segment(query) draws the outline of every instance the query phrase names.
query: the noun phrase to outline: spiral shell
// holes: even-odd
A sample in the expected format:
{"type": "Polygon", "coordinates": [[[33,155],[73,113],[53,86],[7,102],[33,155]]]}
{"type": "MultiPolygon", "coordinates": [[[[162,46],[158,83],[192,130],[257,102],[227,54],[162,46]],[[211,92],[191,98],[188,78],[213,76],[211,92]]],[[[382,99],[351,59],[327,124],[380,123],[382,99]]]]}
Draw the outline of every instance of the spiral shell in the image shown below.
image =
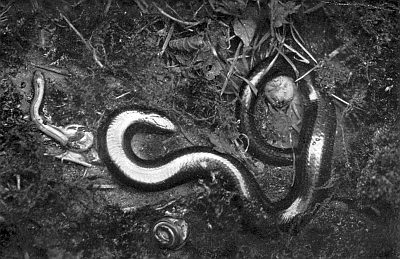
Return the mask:
{"type": "Polygon", "coordinates": [[[188,229],[188,225],[185,220],[168,217],[160,219],[156,222],[153,228],[153,234],[155,239],[161,247],[166,248],[173,250],[177,250],[183,247],[187,240],[189,232],[188,229]]]}

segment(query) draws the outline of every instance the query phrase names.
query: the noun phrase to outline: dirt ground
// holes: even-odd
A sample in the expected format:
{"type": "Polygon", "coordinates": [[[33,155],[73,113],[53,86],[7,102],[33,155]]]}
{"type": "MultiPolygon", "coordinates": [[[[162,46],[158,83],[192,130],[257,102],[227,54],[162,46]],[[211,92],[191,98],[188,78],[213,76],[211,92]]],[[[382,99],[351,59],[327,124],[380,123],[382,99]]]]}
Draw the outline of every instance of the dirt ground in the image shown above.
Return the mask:
{"type": "MultiPolygon", "coordinates": [[[[124,0],[4,1],[0,2],[0,102],[0,257],[5,258],[395,258],[400,257],[400,138],[398,132],[400,128],[399,43],[400,8],[398,1],[325,1],[317,5],[312,1],[190,1],[124,0]],[[64,148],[42,134],[28,116],[33,94],[32,78],[35,71],[41,71],[45,76],[46,93],[42,112],[50,124],[59,126],[82,124],[95,134],[107,110],[135,103],[162,110],[179,123],[180,131],[173,139],[156,136],[140,136],[135,142],[144,155],[156,157],[187,146],[205,145],[237,157],[253,171],[262,188],[271,200],[278,200],[287,192],[292,180],[293,168],[265,165],[241,151],[235,144],[239,136],[235,112],[238,90],[250,69],[266,55],[281,47],[283,42],[308,58],[305,48],[319,62],[316,70],[318,89],[331,95],[336,105],[338,125],[336,131],[330,197],[319,205],[308,222],[297,229],[283,232],[273,238],[263,238],[253,233],[241,224],[241,216],[233,201],[234,193],[223,189],[218,183],[198,181],[164,191],[148,193],[137,191],[114,180],[101,161],[95,161],[96,148],[84,154],[88,167],[54,157],[65,152],[64,148]],[[163,216],[183,217],[189,225],[190,234],[186,245],[176,251],[160,248],[152,235],[152,225],[163,216]],[[302,37],[301,45],[294,39],[302,37]]],[[[271,120],[259,114],[260,125],[271,125],[287,143],[294,130],[293,121],[271,120]]]]}

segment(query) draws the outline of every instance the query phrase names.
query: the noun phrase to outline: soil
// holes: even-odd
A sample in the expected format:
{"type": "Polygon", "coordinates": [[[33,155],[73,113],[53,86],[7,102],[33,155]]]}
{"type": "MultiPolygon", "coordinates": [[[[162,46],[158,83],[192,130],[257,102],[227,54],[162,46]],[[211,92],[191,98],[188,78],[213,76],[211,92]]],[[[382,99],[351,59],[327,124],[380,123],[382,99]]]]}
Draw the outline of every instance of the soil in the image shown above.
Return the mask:
{"type": "MultiPolygon", "coordinates": [[[[145,158],[154,158],[187,146],[206,145],[237,157],[251,169],[268,197],[274,201],[283,197],[290,187],[293,175],[293,167],[271,167],[250,157],[233,144],[239,135],[237,130],[235,82],[225,85],[228,68],[217,65],[219,58],[233,58],[235,50],[224,51],[217,59],[205,45],[183,42],[180,50],[162,49],[173,21],[159,10],[175,10],[183,20],[203,21],[207,15],[211,43],[224,36],[225,28],[216,26],[238,17],[237,8],[246,8],[245,1],[232,1],[238,5],[219,5],[214,1],[81,1],[60,1],[33,0],[29,1],[11,1],[9,10],[6,1],[0,1],[0,50],[1,83],[0,176],[0,257],[6,258],[357,258],[400,257],[400,188],[399,158],[400,142],[398,135],[400,89],[398,84],[399,10],[398,2],[334,1],[312,10],[313,1],[302,1],[292,20],[304,40],[304,46],[312,52],[318,61],[324,60],[324,64],[317,71],[317,80],[320,90],[348,101],[348,105],[335,99],[338,122],[332,166],[333,177],[330,188],[330,197],[317,206],[307,219],[288,231],[283,231],[272,238],[263,238],[247,229],[235,204],[235,194],[222,188],[218,182],[197,181],[159,192],[141,192],[115,180],[102,163],[94,160],[96,148],[83,156],[94,165],[87,167],[54,157],[66,151],[52,140],[44,136],[29,119],[29,108],[32,97],[32,77],[35,70],[42,71],[46,80],[46,93],[42,111],[48,123],[59,126],[82,124],[96,135],[97,127],[109,110],[134,103],[162,110],[179,123],[180,131],[172,137],[141,135],[134,140],[135,148],[145,158]],[[182,218],[188,223],[190,233],[187,243],[177,251],[161,248],[153,238],[152,227],[156,221],[166,216],[182,218]],[[329,54],[338,49],[340,54],[330,59],[329,54]],[[346,48],[340,48],[349,41],[356,42],[346,48]],[[199,13],[195,20],[193,14],[197,9],[199,13]]],[[[204,24],[185,26],[177,22],[172,35],[174,40],[204,33],[204,24]]],[[[287,143],[287,134],[299,134],[290,125],[301,125],[297,116],[295,120],[272,126],[287,143]]],[[[263,1],[249,1],[248,8],[257,8],[257,3],[267,8],[263,1]]],[[[260,125],[271,123],[264,114],[259,116],[260,125]]],[[[258,106],[263,112],[268,109],[263,97],[258,106]]],[[[257,29],[262,33],[269,29],[268,25],[257,29]]]]}

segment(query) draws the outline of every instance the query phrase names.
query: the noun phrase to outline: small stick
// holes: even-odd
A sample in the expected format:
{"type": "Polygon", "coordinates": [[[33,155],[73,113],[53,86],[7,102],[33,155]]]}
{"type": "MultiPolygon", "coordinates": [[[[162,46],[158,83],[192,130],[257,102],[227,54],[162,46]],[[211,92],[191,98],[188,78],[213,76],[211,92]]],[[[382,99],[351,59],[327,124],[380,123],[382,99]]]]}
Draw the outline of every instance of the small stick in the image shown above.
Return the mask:
{"type": "Polygon", "coordinates": [[[318,64],[318,63],[314,57],[312,55],[301,43],[295,36],[293,32],[293,30],[291,30],[291,32],[292,36],[295,41],[308,56],[317,64],[318,64]]]}
{"type": "Polygon", "coordinates": [[[7,20],[6,13],[8,12],[12,5],[14,1],[15,0],[10,1],[7,5],[6,4],[0,14],[0,23],[6,22],[7,20]]]}
{"type": "Polygon", "coordinates": [[[113,184],[93,184],[91,187],[91,189],[99,189],[101,190],[114,189],[118,188],[118,186],[113,184]]]}
{"type": "Polygon", "coordinates": [[[302,59],[301,61],[308,64],[310,63],[304,56],[292,47],[289,45],[285,43],[283,43],[284,48],[285,47],[296,54],[302,59]]]}
{"type": "Polygon", "coordinates": [[[170,28],[165,41],[163,45],[162,50],[158,53],[158,57],[159,56],[161,57],[164,53],[166,49],[167,48],[171,38],[174,30],[174,25],[175,25],[173,22],[170,28]]]}
{"type": "Polygon", "coordinates": [[[309,74],[316,69],[320,67],[319,65],[316,65],[304,74],[295,80],[295,82],[298,82],[299,81],[309,74]]]}
{"type": "Polygon", "coordinates": [[[305,41],[304,40],[296,28],[293,24],[292,22],[290,25],[291,32],[292,30],[293,32],[291,33],[295,32],[295,33],[302,43],[305,44],[305,41]]]}
{"type": "Polygon", "coordinates": [[[243,80],[246,84],[248,84],[252,91],[253,91],[254,95],[257,95],[258,93],[258,91],[256,87],[251,81],[246,78],[241,76],[238,74],[236,74],[236,76],[243,80]]]}
{"type": "Polygon", "coordinates": [[[150,26],[154,24],[160,20],[158,19],[154,19],[154,20],[148,23],[141,28],[137,31],[136,30],[135,34],[138,34],[150,26]]]}
{"type": "Polygon", "coordinates": [[[107,15],[110,8],[112,4],[112,0],[108,0],[104,11],[104,16],[106,16],[107,15]]]}
{"type": "Polygon", "coordinates": [[[327,2],[323,2],[321,3],[320,3],[304,11],[303,13],[306,14],[313,12],[323,7],[326,3],[327,2]]]}
{"type": "Polygon", "coordinates": [[[169,206],[177,202],[176,201],[175,199],[172,200],[162,205],[160,205],[156,208],[154,209],[156,210],[160,210],[164,209],[169,206]]]}
{"type": "Polygon", "coordinates": [[[196,17],[199,12],[205,5],[205,3],[203,3],[195,12],[193,16],[194,17],[196,17]]]}
{"type": "Polygon", "coordinates": [[[333,97],[333,98],[346,105],[347,106],[351,105],[346,101],[339,97],[331,93],[329,95],[333,97]]]}
{"type": "Polygon", "coordinates": [[[134,1],[142,12],[147,14],[148,12],[148,5],[146,1],[138,0],[134,0],[134,1]]]}
{"type": "Polygon", "coordinates": [[[100,61],[97,55],[96,51],[91,45],[88,41],[86,41],[82,34],[78,31],[65,15],[64,15],[60,12],[61,17],[65,20],[74,32],[75,32],[85,45],[88,50],[92,52],[93,57],[95,61],[100,67],[100,68],[104,68],[104,66],[100,61]]]}
{"type": "Polygon", "coordinates": [[[323,3],[336,5],[339,6],[344,6],[361,7],[375,9],[377,9],[387,11],[392,11],[399,10],[398,8],[394,7],[393,6],[394,10],[382,7],[372,5],[368,4],[356,3],[340,3],[327,1],[323,1],[323,3]]]}
{"type": "Polygon", "coordinates": [[[226,76],[226,78],[221,91],[220,95],[223,95],[225,91],[229,80],[232,74],[238,58],[239,54],[239,52],[243,44],[244,43],[240,42],[236,50],[233,62],[231,64],[228,72],[226,76]]]}
{"type": "MultiPolygon", "coordinates": [[[[322,67],[325,63],[333,58],[351,45],[357,40],[353,39],[339,47],[333,51],[329,54],[327,59],[321,61],[311,69],[308,71],[303,75],[294,81],[297,82],[316,69],[322,67]]],[[[338,100],[342,102],[344,100],[338,100]]],[[[335,95],[334,99],[336,97],[335,95]]],[[[348,105],[347,103],[346,105],[348,105]]]]}
{"type": "Polygon", "coordinates": [[[67,77],[73,76],[67,71],[55,68],[39,65],[35,64],[31,62],[31,65],[37,68],[48,71],[49,72],[50,72],[58,74],[65,76],[69,76],[67,77]]]}
{"type": "Polygon", "coordinates": [[[72,152],[73,151],[68,151],[64,153],[59,155],[53,156],[56,158],[60,159],[62,163],[63,162],[66,161],[71,162],[87,167],[92,167],[92,165],[91,164],[86,162],[82,160],[81,161],[79,157],[75,157],[71,154],[72,152]]]}
{"type": "Polygon", "coordinates": [[[17,188],[17,190],[20,190],[21,188],[21,179],[20,174],[16,174],[17,188]]]}
{"type": "Polygon", "coordinates": [[[330,60],[331,59],[350,46],[357,40],[353,39],[349,41],[344,44],[333,51],[328,55],[328,60],[330,60]]]}
{"type": "MultiPolygon", "coordinates": [[[[240,59],[244,58],[248,58],[252,56],[248,55],[244,55],[246,56],[240,55],[236,58],[242,58],[240,59]]],[[[236,59],[233,57],[231,58],[227,58],[226,61],[231,62],[232,62],[236,59]]]]}
{"type": "Polygon", "coordinates": [[[292,68],[295,72],[297,78],[299,76],[299,72],[297,68],[291,60],[284,54],[280,48],[275,47],[275,48],[278,53],[279,54],[283,56],[286,61],[290,64],[292,68]]]}
{"type": "Polygon", "coordinates": [[[202,23],[204,22],[202,21],[194,22],[184,21],[174,17],[167,13],[162,9],[155,4],[157,3],[153,3],[153,4],[158,10],[161,14],[174,21],[188,26],[196,26],[202,23]]]}
{"type": "Polygon", "coordinates": [[[115,98],[115,99],[119,99],[131,93],[131,91],[129,91],[127,92],[122,94],[116,97],[115,98]]]}

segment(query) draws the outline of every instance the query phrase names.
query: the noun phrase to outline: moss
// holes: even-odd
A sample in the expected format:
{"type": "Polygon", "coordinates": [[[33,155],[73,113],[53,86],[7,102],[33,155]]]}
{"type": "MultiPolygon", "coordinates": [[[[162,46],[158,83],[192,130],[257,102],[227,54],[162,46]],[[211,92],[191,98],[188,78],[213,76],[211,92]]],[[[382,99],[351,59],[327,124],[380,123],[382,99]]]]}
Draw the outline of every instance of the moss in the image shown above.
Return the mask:
{"type": "MultiPolygon", "coordinates": [[[[241,224],[232,194],[211,183],[211,192],[199,197],[183,197],[161,210],[148,207],[126,214],[99,194],[87,189],[89,180],[81,177],[77,168],[60,162],[44,155],[42,136],[30,122],[23,119],[23,114],[18,108],[20,97],[9,79],[30,62],[26,54],[33,51],[46,55],[42,62],[68,68],[75,77],[68,77],[65,84],[56,84],[48,76],[46,83],[50,89],[46,100],[54,119],[61,124],[84,123],[94,130],[105,109],[138,102],[145,105],[161,107],[176,116],[187,132],[197,135],[199,127],[208,132],[202,141],[207,142],[211,131],[222,137],[213,142],[231,148],[221,138],[234,139],[237,135],[233,98],[227,101],[220,96],[221,81],[201,78],[214,57],[208,54],[203,63],[195,63],[196,67],[167,69],[157,56],[164,39],[158,36],[166,32],[166,18],[158,13],[142,14],[140,9],[130,1],[113,1],[107,16],[103,15],[105,1],[81,1],[73,7],[67,0],[59,7],[52,1],[37,1],[43,4],[35,14],[25,4],[21,10],[12,9],[13,14],[1,28],[0,62],[2,77],[0,84],[0,255],[6,258],[55,256],[95,258],[102,257],[198,258],[205,257],[217,258],[314,257],[373,257],[394,255],[399,225],[395,220],[386,227],[366,219],[363,214],[352,211],[343,204],[337,209],[326,203],[299,235],[283,234],[271,240],[263,239],[251,233],[241,224]],[[167,213],[180,213],[184,211],[192,232],[188,244],[180,251],[172,252],[159,249],[151,238],[151,224],[167,213]],[[63,11],[98,52],[100,60],[106,65],[106,69],[99,69],[83,43],[59,15],[59,10],[63,11]],[[37,46],[37,31],[42,28],[49,28],[48,45],[37,46]],[[73,177],[65,177],[69,174],[76,173],[73,177]],[[393,226],[393,230],[384,233],[393,226]]],[[[347,157],[338,155],[335,170],[350,177],[341,180],[347,183],[339,186],[355,197],[354,189],[365,203],[375,207],[383,214],[384,210],[374,204],[383,204],[396,209],[400,208],[399,145],[399,128],[393,125],[398,111],[398,97],[395,93],[395,83],[399,80],[397,55],[398,37],[398,24],[393,12],[384,10],[390,6],[382,1],[377,2],[374,8],[368,8],[368,1],[360,0],[352,3],[333,1],[323,7],[330,15],[330,29],[326,31],[327,19],[317,27],[325,34],[314,33],[315,24],[320,22],[321,9],[314,14],[305,14],[306,41],[321,57],[333,51],[336,45],[355,39],[356,43],[319,71],[319,82],[322,88],[343,97],[352,104],[349,114],[358,118],[351,130],[347,157]]],[[[183,20],[192,20],[194,11],[199,10],[199,17],[207,17],[212,13],[206,2],[205,7],[169,1],[183,20]]],[[[281,185],[284,170],[279,169],[266,186],[281,185]]],[[[184,27],[178,25],[174,35],[178,39],[184,37],[184,27]]],[[[212,39],[221,35],[209,29],[212,39]]],[[[215,21],[222,17],[216,14],[215,21]]],[[[222,46],[223,56],[227,53],[222,46]]]]}
{"type": "Polygon", "coordinates": [[[358,194],[363,198],[379,203],[387,203],[398,209],[400,208],[400,139],[398,127],[385,125],[376,129],[372,141],[372,152],[365,167],[363,169],[357,185],[358,194]]]}

